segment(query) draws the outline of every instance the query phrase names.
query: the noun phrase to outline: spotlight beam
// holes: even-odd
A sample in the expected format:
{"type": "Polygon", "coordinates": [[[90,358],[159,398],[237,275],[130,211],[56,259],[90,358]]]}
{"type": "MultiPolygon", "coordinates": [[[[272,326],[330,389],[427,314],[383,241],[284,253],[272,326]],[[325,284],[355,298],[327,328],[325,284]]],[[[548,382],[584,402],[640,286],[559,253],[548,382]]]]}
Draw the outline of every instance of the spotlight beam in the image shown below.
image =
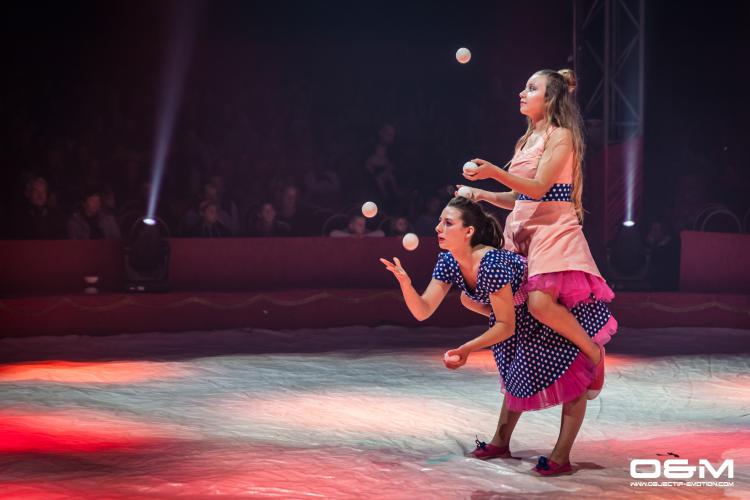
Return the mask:
{"type": "Polygon", "coordinates": [[[625,221],[624,226],[633,225],[634,221],[635,189],[639,158],[639,145],[636,139],[631,138],[624,146],[624,163],[625,173],[624,177],[625,185],[625,221]]]}
{"type": "Polygon", "coordinates": [[[188,0],[174,3],[175,15],[165,53],[166,60],[161,79],[162,84],[159,99],[154,152],[151,168],[151,188],[149,196],[146,218],[154,219],[162,182],[166,161],[171,143],[175,121],[181,98],[186,73],[195,36],[197,19],[200,5],[197,0],[188,0]]]}

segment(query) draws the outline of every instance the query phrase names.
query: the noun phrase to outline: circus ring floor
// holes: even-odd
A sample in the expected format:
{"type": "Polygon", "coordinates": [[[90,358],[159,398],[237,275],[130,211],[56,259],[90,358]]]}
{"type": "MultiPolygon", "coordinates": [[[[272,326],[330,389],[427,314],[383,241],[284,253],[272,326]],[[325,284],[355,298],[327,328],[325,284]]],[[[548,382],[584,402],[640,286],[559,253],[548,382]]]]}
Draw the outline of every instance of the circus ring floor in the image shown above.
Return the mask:
{"type": "Polygon", "coordinates": [[[172,333],[135,333],[105,336],[43,336],[0,339],[0,498],[198,498],[212,496],[267,498],[678,498],[750,497],[750,331],[724,328],[622,328],[609,345],[607,384],[599,399],[589,402],[586,419],[573,452],[574,474],[540,479],[529,472],[539,455],[549,453],[558,432],[560,407],[523,415],[510,445],[515,458],[483,462],[465,457],[475,438],[490,440],[501,401],[495,366],[488,350],[475,354],[465,368],[451,372],[440,363],[443,351],[480,332],[482,327],[356,327],[290,330],[234,329],[172,333]],[[733,459],[733,478],[704,479],[724,486],[638,486],[630,476],[631,459],[673,459],[676,455],[694,465],[702,458],[716,465],[733,459]]]}

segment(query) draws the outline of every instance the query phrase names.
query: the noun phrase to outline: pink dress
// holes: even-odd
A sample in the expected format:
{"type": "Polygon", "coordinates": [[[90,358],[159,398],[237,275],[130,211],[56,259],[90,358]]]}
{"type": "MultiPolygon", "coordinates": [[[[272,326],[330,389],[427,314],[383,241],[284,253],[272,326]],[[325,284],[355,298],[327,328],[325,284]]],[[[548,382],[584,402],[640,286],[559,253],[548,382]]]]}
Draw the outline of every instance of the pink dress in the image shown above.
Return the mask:
{"type": "MultiPolygon", "coordinates": [[[[536,200],[520,194],[506,221],[504,232],[505,249],[526,256],[528,261],[528,291],[539,290],[550,294],[568,309],[582,302],[593,300],[609,302],[614,298],[614,294],[601,275],[592,256],[578,219],[571,198],[574,156],[572,152],[562,171],[552,187],[541,199],[536,200]]],[[[528,149],[519,149],[512,159],[509,172],[517,176],[533,179],[550,133],[552,129],[528,149]]]]}

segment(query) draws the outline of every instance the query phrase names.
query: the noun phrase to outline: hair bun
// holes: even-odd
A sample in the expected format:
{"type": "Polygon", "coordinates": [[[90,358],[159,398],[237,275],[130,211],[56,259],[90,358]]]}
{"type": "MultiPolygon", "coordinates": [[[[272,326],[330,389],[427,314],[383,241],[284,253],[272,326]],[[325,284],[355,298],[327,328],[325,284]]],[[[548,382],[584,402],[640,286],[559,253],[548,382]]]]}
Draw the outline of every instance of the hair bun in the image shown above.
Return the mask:
{"type": "Polygon", "coordinates": [[[566,69],[560,69],[558,72],[564,79],[567,85],[569,94],[575,91],[577,84],[577,79],[574,71],[571,69],[564,68],[566,69]]]}

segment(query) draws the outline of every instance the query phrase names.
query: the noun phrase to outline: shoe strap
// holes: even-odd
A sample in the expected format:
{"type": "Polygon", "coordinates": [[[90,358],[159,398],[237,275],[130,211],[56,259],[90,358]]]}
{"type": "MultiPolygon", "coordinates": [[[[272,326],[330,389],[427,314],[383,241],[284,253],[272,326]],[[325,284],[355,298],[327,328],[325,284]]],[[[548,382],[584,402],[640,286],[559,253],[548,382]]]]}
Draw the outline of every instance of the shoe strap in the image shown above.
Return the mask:
{"type": "Polygon", "coordinates": [[[475,443],[477,447],[477,449],[485,450],[487,445],[486,442],[480,441],[478,438],[478,436],[475,436],[475,443]]]}

